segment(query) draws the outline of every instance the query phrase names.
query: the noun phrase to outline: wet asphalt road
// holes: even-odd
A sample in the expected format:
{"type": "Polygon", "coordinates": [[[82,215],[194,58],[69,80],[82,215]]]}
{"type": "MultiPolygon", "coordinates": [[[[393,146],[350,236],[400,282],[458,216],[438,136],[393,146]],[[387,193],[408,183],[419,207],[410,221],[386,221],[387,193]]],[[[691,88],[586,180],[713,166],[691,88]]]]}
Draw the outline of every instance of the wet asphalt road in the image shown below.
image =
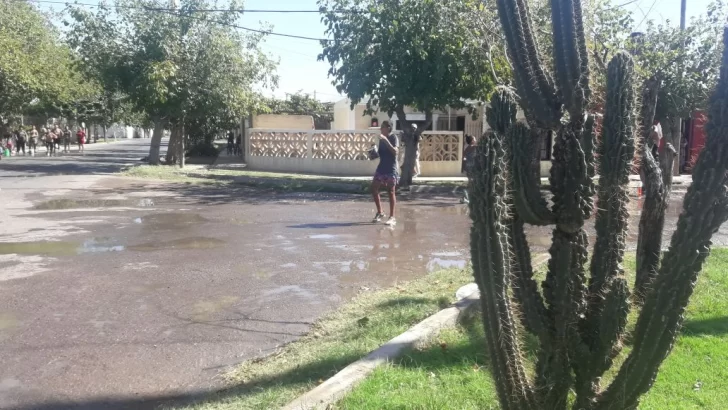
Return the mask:
{"type": "MultiPolygon", "coordinates": [[[[374,208],[366,198],[323,194],[279,194],[243,188],[220,189],[136,180],[92,174],[94,165],[63,159],[63,166],[37,161],[42,174],[53,174],[50,167],[64,167],[60,174],[29,178],[35,163],[21,158],[15,172],[13,160],[1,162],[0,190],[7,215],[0,232],[0,408],[149,408],[161,401],[221,387],[221,373],[245,359],[267,353],[305,333],[313,321],[356,293],[420,276],[431,270],[466,266],[468,221],[465,208],[452,198],[419,200],[401,204],[398,226],[394,229],[368,223],[374,208]],[[64,171],[83,168],[81,174],[64,171]]],[[[100,151],[98,156],[119,157],[118,153],[100,151]]],[[[107,150],[126,149],[121,142],[107,150]]],[[[102,166],[104,172],[118,164],[102,166]]]]}
{"type": "MultiPolygon", "coordinates": [[[[84,154],[79,152],[77,147],[72,147],[71,152],[47,158],[45,148],[40,147],[35,156],[22,156],[0,159],[0,177],[4,178],[17,177],[31,177],[66,174],[105,174],[117,172],[122,168],[134,164],[138,164],[142,158],[148,155],[150,139],[132,139],[109,143],[100,142],[86,145],[84,154]]],[[[162,141],[161,153],[165,154],[167,138],[162,141]]]]}
{"type": "MultiPolygon", "coordinates": [[[[134,140],[92,148],[82,157],[9,159],[0,161],[0,192],[5,216],[0,227],[0,408],[76,409],[151,408],[162,402],[213,390],[223,385],[220,375],[240,361],[265,354],[305,333],[313,321],[360,291],[385,286],[447,267],[462,267],[468,262],[468,209],[453,198],[424,198],[400,202],[398,226],[393,229],[368,223],[374,211],[367,197],[320,194],[284,194],[237,187],[224,189],[121,178],[105,174],[137,161],[146,154],[146,141],[134,140]]],[[[549,243],[547,227],[528,231],[535,252],[544,252],[549,243]]],[[[674,227],[679,201],[677,197],[667,226],[674,227]]],[[[725,246],[727,234],[723,228],[716,239],[725,246]]]]}

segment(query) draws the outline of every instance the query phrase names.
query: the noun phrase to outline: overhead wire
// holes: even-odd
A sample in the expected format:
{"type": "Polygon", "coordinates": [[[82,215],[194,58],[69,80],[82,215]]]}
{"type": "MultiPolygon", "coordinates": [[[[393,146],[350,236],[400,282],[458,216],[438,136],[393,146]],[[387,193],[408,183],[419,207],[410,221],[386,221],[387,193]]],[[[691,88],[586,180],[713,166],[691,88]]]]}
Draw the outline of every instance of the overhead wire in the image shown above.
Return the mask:
{"type": "MultiPolygon", "coordinates": [[[[160,8],[144,6],[120,6],[116,5],[111,7],[121,9],[139,9],[165,13],[212,23],[239,29],[246,31],[275,36],[305,40],[330,42],[335,40],[330,39],[320,38],[282,33],[266,30],[258,29],[207,19],[196,18],[188,14],[181,14],[178,9],[168,8],[160,8]]],[[[233,9],[193,9],[185,12],[188,13],[221,12],[258,13],[324,13],[329,11],[321,10],[293,10],[233,9]]],[[[102,7],[102,5],[96,4],[50,0],[23,0],[31,3],[50,4],[76,5],[90,7],[102,7]]],[[[361,11],[349,10],[337,10],[331,12],[338,13],[357,13],[361,11]]]]}

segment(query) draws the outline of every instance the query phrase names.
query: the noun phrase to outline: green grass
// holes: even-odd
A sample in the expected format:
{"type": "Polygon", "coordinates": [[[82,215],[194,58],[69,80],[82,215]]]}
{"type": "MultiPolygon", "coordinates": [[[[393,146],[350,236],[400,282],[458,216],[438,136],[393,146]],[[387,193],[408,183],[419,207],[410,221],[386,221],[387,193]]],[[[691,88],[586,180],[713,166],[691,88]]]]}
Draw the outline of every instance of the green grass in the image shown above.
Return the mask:
{"type": "Polygon", "coordinates": [[[245,409],[273,409],[278,408],[310,389],[410,327],[454,301],[454,292],[472,279],[471,272],[462,270],[442,270],[409,282],[383,290],[363,292],[351,301],[316,323],[307,336],[282,348],[266,358],[245,363],[229,375],[230,388],[211,396],[205,401],[182,408],[202,410],[245,409]]]}
{"type": "MultiPolygon", "coordinates": [[[[365,381],[337,405],[337,409],[481,409],[498,408],[495,391],[487,366],[482,325],[478,322],[443,332],[437,342],[378,369],[365,381]]],[[[728,249],[716,249],[712,254],[698,281],[691,303],[688,307],[684,326],[671,354],[663,364],[654,387],[643,397],[640,409],[658,410],[669,409],[717,409],[728,408],[728,298],[728,249]]],[[[625,263],[629,269],[634,270],[634,258],[625,263]]],[[[618,362],[629,352],[627,347],[618,362]]],[[[614,370],[605,378],[610,380],[614,370]]],[[[637,315],[631,315],[633,322],[637,315]]]]}

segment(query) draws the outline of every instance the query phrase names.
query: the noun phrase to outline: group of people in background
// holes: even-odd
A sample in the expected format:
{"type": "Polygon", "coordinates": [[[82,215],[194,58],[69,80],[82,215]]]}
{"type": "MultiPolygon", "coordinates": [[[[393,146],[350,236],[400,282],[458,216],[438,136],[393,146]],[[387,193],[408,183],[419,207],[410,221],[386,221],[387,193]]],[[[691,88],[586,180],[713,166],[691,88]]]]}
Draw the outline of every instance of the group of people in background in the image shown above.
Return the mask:
{"type": "Polygon", "coordinates": [[[227,133],[227,155],[233,155],[237,156],[242,155],[242,137],[243,136],[239,135],[235,138],[235,132],[231,131],[227,133]]]}
{"type": "Polygon", "coordinates": [[[19,155],[37,155],[38,146],[45,147],[45,152],[46,156],[58,155],[59,152],[70,153],[72,144],[77,145],[79,152],[83,152],[86,141],[86,133],[80,126],[75,133],[67,125],[62,129],[60,126],[56,125],[47,128],[43,126],[39,131],[34,125],[30,129],[16,128],[11,131],[6,131],[2,141],[2,156],[19,155]]]}

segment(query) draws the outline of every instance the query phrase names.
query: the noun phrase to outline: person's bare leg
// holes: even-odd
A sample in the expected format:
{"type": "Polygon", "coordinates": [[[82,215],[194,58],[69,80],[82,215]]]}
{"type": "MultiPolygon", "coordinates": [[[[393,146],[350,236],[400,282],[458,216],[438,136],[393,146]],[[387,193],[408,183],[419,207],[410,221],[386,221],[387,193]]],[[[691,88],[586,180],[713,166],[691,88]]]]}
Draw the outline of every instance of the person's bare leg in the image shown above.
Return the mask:
{"type": "Polygon", "coordinates": [[[389,197],[390,211],[390,217],[395,217],[396,196],[395,192],[395,188],[396,187],[392,186],[388,188],[389,197]]]}
{"type": "Polygon", "coordinates": [[[381,201],[380,192],[380,184],[377,180],[372,182],[371,190],[374,201],[377,209],[377,213],[382,213],[381,201]]]}

